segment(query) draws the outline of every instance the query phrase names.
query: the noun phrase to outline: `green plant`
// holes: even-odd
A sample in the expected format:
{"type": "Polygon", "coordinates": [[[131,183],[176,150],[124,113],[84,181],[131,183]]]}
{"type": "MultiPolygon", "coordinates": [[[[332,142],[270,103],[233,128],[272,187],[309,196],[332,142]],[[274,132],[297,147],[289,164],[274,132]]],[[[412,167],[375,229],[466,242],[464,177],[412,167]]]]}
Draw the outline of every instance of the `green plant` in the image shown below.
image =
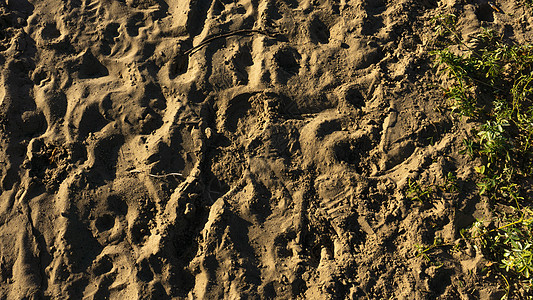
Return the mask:
{"type": "Polygon", "coordinates": [[[439,268],[443,266],[443,264],[435,261],[432,261],[430,257],[430,252],[434,249],[446,246],[450,246],[450,244],[449,243],[445,243],[441,236],[436,236],[434,239],[433,244],[432,244],[428,246],[424,246],[417,244],[415,244],[416,251],[416,257],[422,257],[429,263],[431,263],[439,268]]]}
{"type": "Polygon", "coordinates": [[[457,183],[457,179],[456,175],[452,172],[448,172],[444,179],[444,183],[434,185],[424,186],[417,181],[412,180],[408,178],[408,184],[406,190],[405,188],[404,196],[408,199],[412,201],[417,201],[421,203],[428,203],[435,199],[444,197],[444,193],[455,193],[459,191],[457,183]]]}
{"type": "Polygon", "coordinates": [[[457,178],[455,174],[451,172],[448,172],[445,179],[445,183],[444,186],[441,187],[444,191],[449,192],[458,192],[459,189],[457,183],[457,178]]]}
{"type": "Polygon", "coordinates": [[[520,4],[524,4],[528,6],[529,6],[533,5],[533,0],[517,0],[517,3],[520,4]]]}
{"type": "Polygon", "coordinates": [[[426,253],[427,252],[433,248],[429,247],[423,247],[422,245],[416,244],[415,243],[416,253],[416,257],[422,256],[425,260],[429,262],[431,261],[429,257],[426,253]]]}
{"type": "Polygon", "coordinates": [[[509,125],[508,121],[504,119],[501,119],[496,121],[486,121],[486,123],[481,126],[481,130],[477,133],[481,140],[479,140],[481,147],[480,153],[486,155],[491,163],[494,163],[496,160],[501,158],[505,161],[510,161],[510,156],[509,150],[510,146],[510,142],[505,135],[506,133],[504,127],[510,126],[509,125]]]}
{"type": "Polygon", "coordinates": [[[453,14],[443,14],[433,17],[432,20],[436,33],[436,37],[437,43],[448,43],[461,39],[457,33],[456,28],[457,16],[453,14]]]}
{"type": "Polygon", "coordinates": [[[508,271],[512,270],[521,275],[527,279],[530,279],[531,274],[533,271],[533,265],[532,261],[533,257],[532,249],[530,249],[532,245],[529,240],[524,243],[520,241],[521,237],[518,237],[517,240],[511,240],[510,242],[512,250],[505,249],[504,256],[501,267],[508,271]]]}
{"type": "Polygon", "coordinates": [[[446,90],[445,94],[449,100],[449,105],[453,112],[457,112],[461,115],[468,117],[474,117],[477,113],[476,102],[475,98],[471,96],[471,93],[467,91],[463,85],[459,84],[455,85],[446,90]]]}
{"type": "Polygon", "coordinates": [[[478,148],[478,144],[473,140],[469,139],[463,139],[463,143],[464,147],[460,152],[462,154],[467,154],[472,158],[474,157],[478,148]]]}
{"type": "Polygon", "coordinates": [[[408,186],[406,190],[405,195],[408,199],[414,201],[418,201],[422,203],[427,202],[429,202],[434,191],[433,187],[429,186],[430,187],[423,187],[416,181],[412,181],[410,178],[408,181],[408,186]]]}
{"type": "Polygon", "coordinates": [[[436,37],[441,42],[434,44],[438,47],[433,51],[436,69],[445,74],[448,86],[444,88],[449,108],[454,113],[465,117],[478,125],[473,137],[463,140],[464,148],[460,153],[467,154],[472,158],[480,158],[481,163],[475,167],[478,174],[476,178],[479,194],[488,197],[493,203],[508,204],[515,206],[515,213],[492,222],[496,224],[507,224],[491,230],[485,227],[482,222],[475,222],[469,231],[461,231],[462,239],[466,241],[477,241],[479,245],[505,272],[500,274],[508,287],[512,286],[508,280],[520,283],[527,289],[531,287],[533,275],[533,221],[531,210],[532,203],[524,203],[529,192],[527,183],[533,174],[533,153],[531,146],[533,139],[533,46],[505,43],[492,30],[482,29],[476,37],[467,44],[461,40],[460,36],[456,31],[455,18],[441,16],[435,18],[436,37]]]}
{"type": "MultiPolygon", "coordinates": [[[[533,157],[531,147],[533,136],[533,110],[532,106],[533,84],[533,47],[528,45],[510,45],[500,42],[491,30],[483,30],[476,39],[478,46],[475,50],[460,41],[458,43],[463,49],[463,54],[457,54],[446,48],[434,51],[436,64],[452,79],[445,93],[452,111],[481,122],[477,135],[477,140],[467,142],[465,152],[472,156],[478,155],[486,161],[478,172],[483,175],[483,180],[479,184],[481,194],[496,193],[496,197],[507,195],[516,200],[515,194],[503,193],[502,187],[516,186],[522,177],[531,175],[533,168],[533,157]]],[[[454,28],[448,24],[446,28],[454,28]]]]}
{"type": "Polygon", "coordinates": [[[483,222],[477,221],[471,227],[469,236],[463,230],[462,234],[465,239],[469,241],[479,240],[481,245],[489,257],[493,257],[500,261],[499,267],[508,273],[509,278],[515,277],[525,283],[527,288],[531,287],[533,280],[533,219],[531,216],[532,211],[527,208],[523,208],[507,218],[508,223],[492,230],[487,229],[483,224],[483,222]]]}

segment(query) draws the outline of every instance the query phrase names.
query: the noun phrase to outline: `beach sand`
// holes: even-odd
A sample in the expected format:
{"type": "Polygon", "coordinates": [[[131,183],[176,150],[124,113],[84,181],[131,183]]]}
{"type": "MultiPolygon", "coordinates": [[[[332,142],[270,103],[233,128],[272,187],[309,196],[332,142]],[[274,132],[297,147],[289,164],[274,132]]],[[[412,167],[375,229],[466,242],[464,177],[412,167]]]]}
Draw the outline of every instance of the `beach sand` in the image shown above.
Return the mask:
{"type": "Polygon", "coordinates": [[[442,184],[451,170],[461,179],[473,176],[473,163],[459,151],[474,125],[449,113],[442,90],[443,76],[434,70],[431,53],[435,42],[434,16],[455,13],[459,31],[466,44],[485,26],[498,34],[522,43],[532,41],[531,9],[510,0],[497,0],[497,11],[485,1],[371,0],[0,0],[0,299],[357,299],[460,299],[502,296],[503,287],[478,275],[488,262],[478,249],[451,254],[437,266],[416,255],[417,245],[431,245],[436,236],[452,242],[477,218],[490,217],[489,205],[473,192],[453,201],[439,200],[428,206],[407,201],[402,191],[414,177],[430,184],[442,184]]]}

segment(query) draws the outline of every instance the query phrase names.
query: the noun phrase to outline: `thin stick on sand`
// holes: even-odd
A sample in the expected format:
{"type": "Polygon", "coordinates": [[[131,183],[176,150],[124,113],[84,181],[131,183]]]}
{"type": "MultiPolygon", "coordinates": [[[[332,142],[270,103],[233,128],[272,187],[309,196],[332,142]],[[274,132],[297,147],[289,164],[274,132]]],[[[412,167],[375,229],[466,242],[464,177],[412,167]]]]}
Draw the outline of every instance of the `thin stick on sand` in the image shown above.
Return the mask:
{"type": "Polygon", "coordinates": [[[197,50],[211,42],[215,40],[225,38],[230,36],[239,35],[245,35],[260,34],[268,36],[272,38],[275,38],[281,34],[279,33],[271,33],[267,31],[254,29],[244,29],[240,30],[237,30],[222,34],[216,35],[205,40],[199,44],[184,52],[184,55],[189,55],[193,53],[197,50]]]}
{"type": "MultiPolygon", "coordinates": [[[[147,173],[148,176],[156,178],[163,178],[171,176],[176,176],[183,177],[183,174],[175,172],[171,172],[173,173],[162,174],[158,175],[159,174],[155,174],[147,173]]],[[[141,170],[133,169],[135,170],[130,170],[129,173],[142,173],[142,171],[141,170]]]]}

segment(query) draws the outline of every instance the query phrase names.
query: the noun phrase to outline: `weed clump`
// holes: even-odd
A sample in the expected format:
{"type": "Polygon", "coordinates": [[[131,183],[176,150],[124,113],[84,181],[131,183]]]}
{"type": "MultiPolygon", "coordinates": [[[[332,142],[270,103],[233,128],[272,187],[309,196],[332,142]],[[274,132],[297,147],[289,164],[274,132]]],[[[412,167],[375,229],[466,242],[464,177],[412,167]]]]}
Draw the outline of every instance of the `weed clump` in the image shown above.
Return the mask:
{"type": "Polygon", "coordinates": [[[463,153],[467,153],[472,157],[481,157],[482,164],[475,167],[480,178],[477,183],[479,194],[486,196],[495,204],[514,205],[515,212],[495,222],[504,225],[492,230],[475,223],[471,229],[478,232],[469,235],[468,239],[479,239],[484,250],[494,260],[499,262],[502,271],[516,279],[527,289],[531,287],[533,275],[533,215],[530,208],[532,204],[526,201],[531,199],[531,180],[533,173],[533,45],[522,45],[504,41],[489,29],[484,29],[473,39],[467,43],[461,40],[455,25],[457,18],[451,14],[434,18],[437,37],[433,53],[436,67],[444,76],[449,83],[444,92],[450,108],[454,113],[478,124],[477,128],[470,140],[465,140],[463,153]]]}
{"type": "Polygon", "coordinates": [[[515,201],[523,198],[520,183],[530,177],[533,172],[533,153],[531,148],[533,139],[533,53],[533,45],[508,45],[497,39],[491,30],[483,30],[476,39],[475,48],[461,42],[455,45],[463,53],[455,53],[448,47],[434,51],[436,64],[453,82],[444,90],[452,111],[480,123],[474,143],[470,145],[470,151],[484,159],[484,165],[477,169],[484,179],[480,186],[481,194],[489,194],[496,199],[507,198],[515,201]]]}
{"type": "Polygon", "coordinates": [[[454,193],[458,192],[457,179],[456,175],[452,172],[448,172],[445,178],[444,184],[440,185],[435,185],[423,186],[420,182],[413,180],[409,179],[407,186],[404,192],[404,196],[405,198],[414,202],[418,202],[422,204],[431,203],[431,201],[438,198],[442,198],[442,195],[448,193],[454,193]]]}

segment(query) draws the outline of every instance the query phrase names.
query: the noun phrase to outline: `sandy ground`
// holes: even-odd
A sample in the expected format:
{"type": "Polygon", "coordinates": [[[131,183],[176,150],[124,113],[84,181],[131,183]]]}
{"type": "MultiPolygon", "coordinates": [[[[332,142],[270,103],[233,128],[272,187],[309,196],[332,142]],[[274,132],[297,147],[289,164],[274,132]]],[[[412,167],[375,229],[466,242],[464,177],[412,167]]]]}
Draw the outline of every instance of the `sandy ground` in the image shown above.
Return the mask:
{"type": "MultiPolygon", "coordinates": [[[[442,77],[432,69],[431,54],[435,38],[431,17],[453,12],[466,42],[485,25],[518,42],[531,41],[531,11],[510,0],[496,0],[497,11],[485,1],[371,0],[0,0],[0,299],[182,299],[293,299],[397,298],[402,299],[458,299],[498,297],[503,292],[498,283],[477,276],[487,262],[476,248],[449,255],[437,266],[416,255],[416,245],[430,245],[437,236],[451,242],[477,218],[491,216],[484,200],[466,191],[459,199],[443,197],[431,205],[419,205],[404,198],[402,191],[410,177],[439,185],[450,170],[460,178],[471,178],[474,164],[458,152],[473,125],[448,113],[440,86],[442,77]]],[[[466,180],[462,190],[474,189],[466,180]]]]}

